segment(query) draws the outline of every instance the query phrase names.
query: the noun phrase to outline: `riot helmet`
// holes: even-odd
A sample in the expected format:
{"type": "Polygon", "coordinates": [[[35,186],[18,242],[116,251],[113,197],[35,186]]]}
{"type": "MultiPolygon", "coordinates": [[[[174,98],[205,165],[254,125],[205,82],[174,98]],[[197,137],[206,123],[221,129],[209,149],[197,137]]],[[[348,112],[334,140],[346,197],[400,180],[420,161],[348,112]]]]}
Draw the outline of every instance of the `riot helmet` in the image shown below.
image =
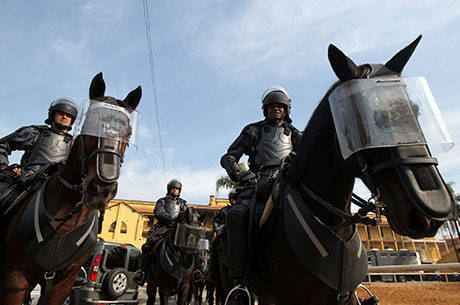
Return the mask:
{"type": "Polygon", "coordinates": [[[175,188],[179,189],[179,193],[181,191],[182,187],[182,185],[180,181],[176,179],[173,179],[169,181],[167,185],[167,193],[169,194],[171,189],[174,188],[175,188]]]}
{"type": "Polygon", "coordinates": [[[78,112],[77,108],[73,102],[70,99],[66,98],[59,98],[51,103],[49,108],[48,111],[48,117],[45,121],[46,124],[51,125],[54,123],[61,129],[65,129],[69,131],[71,130],[71,127],[75,120],[77,116],[78,112]],[[54,121],[54,118],[56,111],[59,111],[67,114],[71,116],[72,118],[70,125],[71,126],[66,126],[61,124],[54,121]]]}
{"type": "Polygon", "coordinates": [[[277,86],[271,86],[265,90],[263,94],[261,99],[263,112],[265,117],[267,117],[267,111],[266,109],[269,104],[273,103],[277,103],[285,105],[285,112],[287,117],[289,117],[291,106],[291,100],[288,94],[286,89],[280,86],[276,85],[277,86]]]}

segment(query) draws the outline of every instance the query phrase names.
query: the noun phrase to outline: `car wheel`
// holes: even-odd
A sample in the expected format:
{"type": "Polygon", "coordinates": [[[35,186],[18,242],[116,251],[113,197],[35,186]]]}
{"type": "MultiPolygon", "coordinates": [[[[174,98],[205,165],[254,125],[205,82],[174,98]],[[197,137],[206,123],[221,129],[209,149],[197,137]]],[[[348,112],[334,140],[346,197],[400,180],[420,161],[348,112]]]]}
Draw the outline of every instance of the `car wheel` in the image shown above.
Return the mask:
{"type": "Polygon", "coordinates": [[[121,268],[116,268],[109,272],[109,273],[106,278],[105,283],[105,287],[108,295],[111,297],[116,299],[125,293],[128,287],[128,275],[127,271],[121,268]]]}

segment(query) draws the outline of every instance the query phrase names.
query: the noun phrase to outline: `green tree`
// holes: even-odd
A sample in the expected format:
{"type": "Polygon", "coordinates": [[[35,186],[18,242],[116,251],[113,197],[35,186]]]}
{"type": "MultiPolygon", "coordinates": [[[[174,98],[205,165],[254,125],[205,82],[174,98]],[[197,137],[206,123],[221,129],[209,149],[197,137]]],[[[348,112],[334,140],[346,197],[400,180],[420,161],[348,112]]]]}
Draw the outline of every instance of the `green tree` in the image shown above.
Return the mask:
{"type": "MultiPolygon", "coordinates": [[[[218,192],[222,189],[235,189],[238,185],[238,183],[231,180],[228,176],[229,175],[221,174],[216,181],[216,192],[218,192]]],[[[246,171],[249,169],[245,163],[240,163],[238,164],[241,172],[246,171]]]]}
{"type": "Polygon", "coordinates": [[[460,194],[457,194],[453,188],[453,184],[454,186],[455,182],[451,181],[447,183],[447,187],[450,192],[456,201],[460,201],[460,194]]]}

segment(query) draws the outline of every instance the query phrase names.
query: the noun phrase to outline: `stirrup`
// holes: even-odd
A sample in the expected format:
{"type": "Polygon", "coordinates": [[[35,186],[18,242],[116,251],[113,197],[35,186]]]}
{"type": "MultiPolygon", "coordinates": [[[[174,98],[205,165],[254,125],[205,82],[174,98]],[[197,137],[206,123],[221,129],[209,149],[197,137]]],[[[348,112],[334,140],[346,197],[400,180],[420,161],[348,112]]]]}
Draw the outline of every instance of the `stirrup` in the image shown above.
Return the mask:
{"type": "Polygon", "coordinates": [[[132,280],[137,284],[142,287],[145,284],[146,276],[145,272],[140,270],[137,270],[133,276],[132,280]]]}
{"type": "Polygon", "coordinates": [[[227,303],[231,294],[236,291],[240,290],[246,293],[246,294],[248,298],[248,305],[251,305],[251,296],[249,291],[247,287],[240,285],[238,285],[231,289],[231,290],[228,294],[225,300],[225,301],[224,305],[227,305],[227,303]]]}
{"type": "Polygon", "coordinates": [[[368,305],[379,304],[377,303],[381,300],[379,298],[371,293],[367,287],[365,287],[362,283],[357,286],[363,288],[369,295],[370,297],[363,300],[360,300],[357,295],[357,291],[355,291],[355,295],[357,300],[358,300],[358,304],[363,305],[368,305]]]}

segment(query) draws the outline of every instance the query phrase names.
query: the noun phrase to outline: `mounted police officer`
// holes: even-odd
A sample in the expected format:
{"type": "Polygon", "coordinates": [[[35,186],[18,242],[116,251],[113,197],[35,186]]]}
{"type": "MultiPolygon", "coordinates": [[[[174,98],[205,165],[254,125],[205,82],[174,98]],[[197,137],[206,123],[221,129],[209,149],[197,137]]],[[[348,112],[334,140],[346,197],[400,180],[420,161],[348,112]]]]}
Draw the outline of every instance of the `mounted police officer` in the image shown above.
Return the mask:
{"type": "Polygon", "coordinates": [[[248,224],[251,205],[257,202],[265,202],[268,198],[275,179],[278,175],[282,160],[286,158],[296,146],[302,134],[290,124],[292,121],[289,116],[291,107],[291,100],[286,90],[279,86],[268,87],[262,97],[262,107],[265,119],[261,121],[247,125],[238,137],[231,145],[226,153],[221,157],[221,166],[225,168],[230,178],[242,185],[251,185],[254,190],[242,191],[238,197],[238,203],[229,212],[227,219],[229,274],[235,285],[242,289],[235,289],[229,297],[229,304],[241,304],[244,294],[242,290],[246,290],[249,248],[248,243],[248,224]],[[249,155],[249,170],[244,172],[240,171],[238,163],[243,154],[249,155]]]}
{"type": "Polygon", "coordinates": [[[0,176],[0,180],[6,176],[22,176],[21,180],[25,181],[29,178],[32,178],[37,171],[46,164],[62,162],[66,161],[72,140],[72,136],[68,133],[71,129],[74,122],[77,116],[77,109],[74,103],[70,99],[64,98],[59,98],[51,103],[48,112],[48,116],[44,123],[50,126],[42,125],[35,125],[22,127],[4,138],[0,139],[0,176]],[[21,150],[25,151],[21,159],[20,166],[9,166],[8,156],[15,150],[21,150]]]}
{"type": "Polygon", "coordinates": [[[134,280],[141,286],[145,283],[145,275],[149,267],[151,259],[152,251],[155,245],[169,233],[176,221],[176,220],[181,213],[185,213],[187,206],[186,201],[179,197],[182,189],[182,183],[176,179],[170,180],[167,185],[167,195],[157,200],[154,211],[154,217],[157,221],[149,233],[149,236],[146,242],[142,247],[141,265],[140,268],[144,273],[143,277],[134,280]]]}
{"type": "Polygon", "coordinates": [[[238,193],[234,190],[233,190],[228,194],[229,204],[221,209],[213,219],[212,224],[214,233],[219,234],[222,229],[223,225],[227,223],[227,217],[230,210],[236,203],[238,193]]]}

